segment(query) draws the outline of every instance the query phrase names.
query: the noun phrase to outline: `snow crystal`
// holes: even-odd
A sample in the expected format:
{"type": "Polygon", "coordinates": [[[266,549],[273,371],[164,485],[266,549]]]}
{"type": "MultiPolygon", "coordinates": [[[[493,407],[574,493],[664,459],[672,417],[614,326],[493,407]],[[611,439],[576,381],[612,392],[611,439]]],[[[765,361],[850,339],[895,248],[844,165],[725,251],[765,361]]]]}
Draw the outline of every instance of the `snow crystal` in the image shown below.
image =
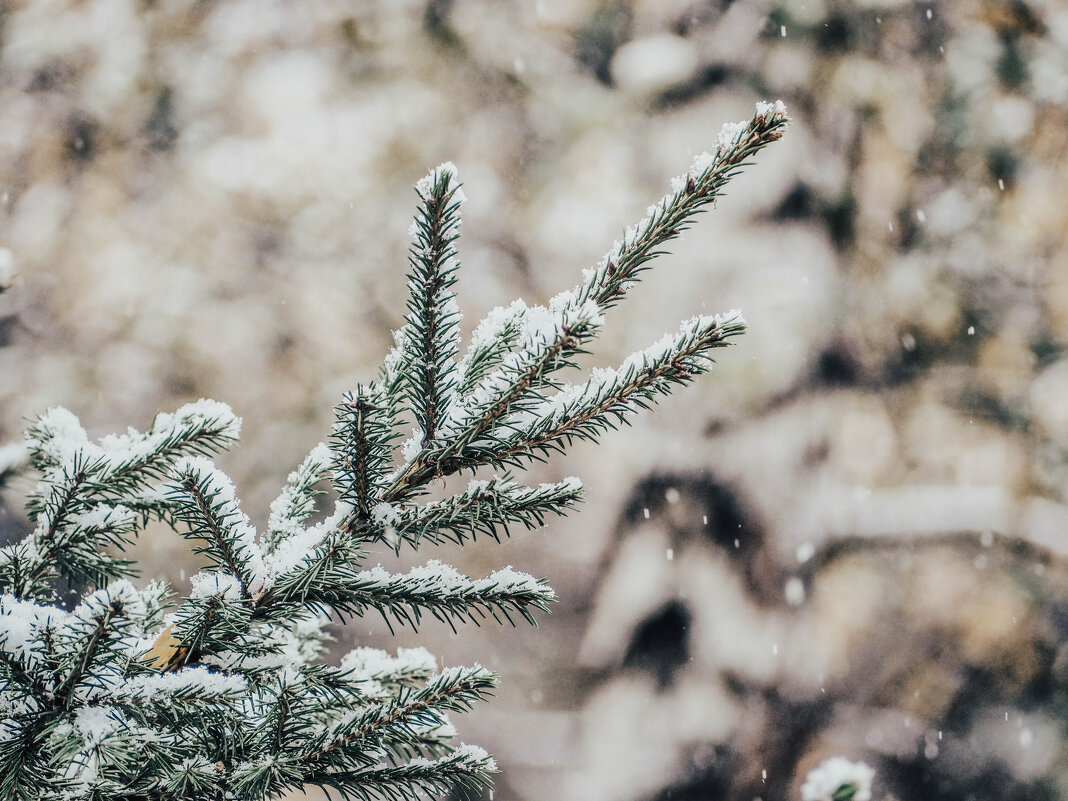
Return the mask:
{"type": "Polygon", "coordinates": [[[421,591],[425,593],[446,596],[461,594],[469,585],[469,581],[455,567],[437,560],[429,560],[426,565],[413,568],[406,574],[406,578],[416,583],[421,591]]]}
{"type": "Polygon", "coordinates": [[[70,521],[80,528],[91,531],[95,530],[116,529],[132,524],[138,519],[138,514],[122,505],[112,506],[105,504],[98,504],[89,510],[70,517],[70,521]]]}
{"type": "Polygon", "coordinates": [[[402,513],[402,511],[386,502],[379,502],[372,510],[372,520],[375,524],[389,526],[394,525],[402,513]]]}
{"type": "Polygon", "coordinates": [[[63,610],[19,599],[12,595],[7,594],[0,596],[0,649],[27,664],[35,664],[40,658],[38,651],[38,639],[42,630],[51,629],[63,624],[68,616],[63,610]]]}
{"type": "MultiPolygon", "coordinates": [[[[447,173],[451,175],[450,184],[454,185],[459,183],[458,170],[452,162],[444,162],[432,170],[416,183],[416,191],[423,200],[428,200],[431,196],[434,185],[447,173]]],[[[465,202],[466,198],[461,189],[457,188],[453,197],[454,201],[461,203],[465,202]]]]}
{"type": "Polygon", "coordinates": [[[496,478],[492,480],[474,479],[469,480],[466,490],[466,493],[473,496],[482,494],[492,488],[503,490],[509,488],[515,482],[498,482],[496,478]]]}
{"type": "Polygon", "coordinates": [[[133,698],[148,701],[191,692],[201,697],[231,697],[244,695],[248,688],[247,680],[239,675],[217,672],[211,670],[203,666],[194,666],[163,673],[130,677],[115,688],[114,693],[118,697],[133,698]]]}
{"type": "Polygon", "coordinates": [[[482,592],[490,591],[502,593],[536,593],[551,599],[556,597],[551,588],[539,583],[529,574],[515,570],[510,565],[503,569],[495,571],[485,578],[474,582],[475,591],[482,592]]]}
{"type": "Polygon", "coordinates": [[[394,345],[387,353],[383,360],[381,369],[383,377],[383,384],[391,384],[405,365],[405,355],[410,337],[410,330],[407,325],[393,332],[394,345]]]}
{"type": "Polygon", "coordinates": [[[357,576],[357,581],[364,583],[368,583],[372,585],[383,586],[390,584],[394,577],[379,564],[372,568],[360,572],[357,576]]]}
{"type": "Polygon", "coordinates": [[[268,574],[275,578],[303,564],[321,543],[328,534],[335,530],[348,515],[352,506],[339,500],[338,507],[344,507],[344,512],[335,511],[331,517],[310,528],[297,527],[282,540],[276,544],[274,548],[264,559],[268,574]]]}
{"type": "Polygon", "coordinates": [[[837,791],[844,786],[852,786],[855,790],[852,801],[871,801],[871,783],[874,776],[874,769],[862,762],[852,762],[842,757],[834,757],[825,761],[808,773],[801,789],[802,801],[832,801],[837,791]]]}
{"type": "Polygon", "coordinates": [[[583,484],[580,478],[573,476],[569,476],[558,482],[539,485],[539,489],[555,488],[565,492],[580,492],[583,488],[583,484]]]}
{"type": "Polygon", "coordinates": [[[736,144],[741,136],[749,127],[749,121],[740,121],[732,123],[726,123],[722,126],[717,138],[717,144],[721,150],[726,149],[736,144]]]}
{"type": "Polygon", "coordinates": [[[417,427],[413,428],[411,436],[402,443],[401,448],[402,457],[406,463],[410,463],[414,461],[422,450],[424,435],[422,428],[417,427]]]}
{"type": "Polygon", "coordinates": [[[424,647],[398,649],[396,656],[392,656],[383,650],[361,646],[349,652],[341,659],[340,664],[342,668],[370,678],[382,678],[400,674],[411,675],[427,675],[433,673],[437,668],[436,658],[424,647]]]}
{"type": "Polygon", "coordinates": [[[557,316],[547,307],[539,305],[527,308],[519,321],[520,325],[519,344],[525,350],[533,348],[538,344],[551,339],[556,333],[557,316]]]}
{"type": "Polygon", "coordinates": [[[693,178],[697,178],[710,170],[716,164],[717,157],[707,152],[703,152],[694,157],[690,170],[690,174],[693,178]]]}
{"type": "Polygon", "coordinates": [[[461,744],[453,753],[452,757],[458,759],[474,763],[478,763],[479,767],[491,771],[497,771],[497,766],[495,762],[484,748],[476,745],[461,744]]]}
{"type": "Polygon", "coordinates": [[[319,443],[312,450],[297,469],[290,473],[287,479],[287,484],[276,499],[271,503],[269,515],[269,531],[283,536],[295,534],[301,529],[300,520],[295,518],[296,513],[310,503],[306,488],[318,482],[324,475],[332,459],[332,452],[325,443],[319,443]]]}
{"type": "Polygon", "coordinates": [[[184,439],[183,432],[218,429],[218,437],[235,440],[240,437],[241,419],[235,416],[230,406],[224,403],[208,399],[201,399],[195,402],[184,405],[173,413],[157,413],[150,429],[143,435],[131,427],[125,435],[108,435],[100,440],[100,450],[109,467],[116,467],[133,462],[142,462],[165,447],[176,439],[184,439]]]}
{"type": "Polygon", "coordinates": [[[218,572],[200,572],[190,578],[191,587],[190,598],[199,598],[221,597],[227,600],[241,600],[241,585],[239,579],[231,574],[218,572]]]}
{"type": "Polygon", "coordinates": [[[0,248],[0,292],[10,287],[13,281],[14,273],[14,259],[10,250],[6,248],[0,248]]]}
{"type": "Polygon", "coordinates": [[[506,328],[512,324],[527,311],[527,305],[522,299],[516,299],[507,307],[499,306],[492,309],[476,328],[471,337],[471,350],[488,348],[498,340],[506,328]]]}
{"type": "Polygon", "coordinates": [[[144,601],[136,587],[128,579],[119,579],[112,582],[106,587],[96,591],[85,597],[71,613],[72,618],[86,622],[94,622],[100,616],[114,603],[121,605],[126,616],[137,618],[145,615],[147,611],[144,601]]]}
{"type": "Polygon", "coordinates": [[[375,697],[386,696],[388,692],[382,685],[383,681],[422,678],[429,677],[437,668],[436,659],[424,648],[399,648],[395,657],[380,649],[361,647],[348,652],[340,661],[340,668],[351,671],[355,680],[363,682],[362,690],[368,695],[375,697]]]}
{"type": "Polygon", "coordinates": [[[36,422],[30,430],[33,434],[29,438],[29,444],[36,447],[55,464],[64,465],[70,464],[78,453],[91,450],[86,432],[75,415],[63,407],[55,407],[47,410],[36,422]]]}
{"type": "Polygon", "coordinates": [[[101,707],[83,707],[76,710],[75,715],[74,726],[88,743],[95,743],[101,740],[124,724],[121,714],[115,709],[109,706],[101,707]]]}
{"type": "Polygon", "coordinates": [[[758,102],[756,105],[756,112],[758,116],[762,116],[766,118],[770,117],[773,119],[785,116],[787,112],[785,105],[782,100],[776,100],[773,104],[765,101],[758,102]]]}
{"type": "Polygon", "coordinates": [[[84,748],[74,754],[65,772],[65,777],[73,782],[76,787],[86,787],[97,779],[99,766],[98,746],[114,731],[129,729],[129,720],[114,708],[107,706],[98,707],[81,707],[75,712],[74,727],[81,736],[84,748]]]}

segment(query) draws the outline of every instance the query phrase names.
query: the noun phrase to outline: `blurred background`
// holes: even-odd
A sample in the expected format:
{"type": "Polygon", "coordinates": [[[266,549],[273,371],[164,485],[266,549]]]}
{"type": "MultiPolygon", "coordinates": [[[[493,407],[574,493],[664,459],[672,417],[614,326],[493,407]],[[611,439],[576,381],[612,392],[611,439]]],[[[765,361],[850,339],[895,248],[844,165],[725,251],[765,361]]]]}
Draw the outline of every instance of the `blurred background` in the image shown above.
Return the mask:
{"type": "MultiPolygon", "coordinates": [[[[504,676],[496,701],[457,721],[463,740],[486,745],[501,763],[495,799],[608,801],[795,800],[807,769],[836,753],[877,767],[875,799],[970,801],[1068,798],[1068,203],[1068,9],[1058,0],[929,2],[808,0],[495,0],[8,0],[0,9],[0,245],[12,251],[16,282],[0,299],[0,443],[18,440],[27,420],[52,405],[69,407],[94,436],[150,425],[153,414],[204,396],[226,401],[245,419],[242,445],[220,458],[257,523],[288,473],[327,432],[341,391],[372,375],[402,317],[413,183],[442,160],[457,163],[467,196],[459,291],[468,333],[486,312],[519,296],[538,304],[573,284],[715,138],[722,123],[751,117],[754,101],[783,98],[795,121],[613,314],[589,364],[614,364],[693,314],[742,308],[752,327],[711,374],[624,430],[531,472],[533,482],[580,475],[589,501],[569,518],[507,541],[430,554],[480,576],[506,563],[550,579],[561,600],[537,629],[427,627],[393,637],[375,619],[339,630],[337,648],[426,644],[447,664],[481,662],[504,676]]],[[[138,544],[146,578],[164,574],[183,589],[195,568],[178,536],[153,529],[138,544]]],[[[26,478],[2,495],[0,537],[23,536],[26,478]]]]}

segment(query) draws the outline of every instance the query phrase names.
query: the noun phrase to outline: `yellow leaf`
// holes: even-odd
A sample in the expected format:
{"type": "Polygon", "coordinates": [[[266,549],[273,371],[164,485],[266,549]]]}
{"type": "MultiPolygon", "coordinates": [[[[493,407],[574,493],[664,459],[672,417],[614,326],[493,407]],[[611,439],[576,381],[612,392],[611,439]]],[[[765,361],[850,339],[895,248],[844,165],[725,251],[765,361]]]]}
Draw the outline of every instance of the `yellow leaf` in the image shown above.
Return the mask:
{"type": "Polygon", "coordinates": [[[143,661],[164,671],[173,668],[187,650],[181,647],[180,641],[170,634],[173,628],[173,624],[165,627],[156,639],[151,650],[144,656],[143,661]]]}

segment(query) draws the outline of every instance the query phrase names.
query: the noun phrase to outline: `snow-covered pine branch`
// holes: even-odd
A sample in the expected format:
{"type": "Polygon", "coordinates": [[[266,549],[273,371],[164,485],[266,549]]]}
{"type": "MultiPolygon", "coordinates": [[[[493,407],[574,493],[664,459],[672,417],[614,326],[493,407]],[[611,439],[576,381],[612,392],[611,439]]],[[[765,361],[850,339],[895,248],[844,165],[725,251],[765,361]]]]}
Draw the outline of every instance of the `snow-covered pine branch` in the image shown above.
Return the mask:
{"type": "Polygon", "coordinates": [[[367,564],[375,552],[507,536],[511,526],[534,527],[573,508],[583,497],[578,479],[526,487],[501,470],[565,449],[573,439],[593,438],[711,367],[711,353],[745,329],[740,315],[697,317],[613,370],[597,370],[572,383],[562,374],[599,334],[605,313],[624,297],[665,243],[678,235],[760,148],[780,137],[787,121],[782,104],[761,103],[751,120],[724,126],[714,152],[703,155],[579,283],[542,306],[516,301],[487,315],[460,358],[459,310],[454,293],[462,192],[454,165],[441,165],[420,182],[409,271],[407,312],[376,378],[344,395],[331,432],[288,477],[260,533],[242,508],[232,481],[208,457],[236,442],[241,422],[225,404],[202,400],[157,417],[145,434],[133,430],[92,442],[73,413],[52,408],[30,425],[24,446],[0,449],[0,483],[28,465],[40,476],[26,506],[33,530],[24,540],[0,548],[0,798],[16,801],[262,801],[293,789],[321,785],[354,799],[410,799],[414,794],[478,793],[497,767],[482,748],[458,744],[448,713],[464,711],[491,692],[497,678],[482,666],[440,668],[425,649],[353,649],[336,666],[324,663],[331,620],[374,612],[393,625],[419,625],[428,615],[454,627],[465,621],[533,622],[556,596],[545,582],[508,566],[476,579],[434,559],[400,574],[367,564]],[[175,527],[209,560],[178,599],[159,581],[138,589],[122,553],[153,518],[175,527]],[[483,467],[488,472],[439,499],[425,500],[430,481],[483,467]],[[57,578],[82,591],[82,600],[69,611],[58,603],[57,578]]]}
{"type": "Polygon", "coordinates": [[[462,315],[452,290],[458,266],[455,244],[461,228],[460,206],[466,199],[457,181],[455,165],[446,162],[435,169],[415,186],[420,200],[411,232],[408,314],[406,320],[408,331],[404,388],[406,397],[424,444],[434,439],[456,389],[456,360],[459,349],[459,323],[462,315]]]}
{"type": "Polygon", "coordinates": [[[404,543],[416,549],[424,542],[434,544],[449,541],[461,545],[482,533],[499,542],[502,533],[506,535],[510,524],[521,524],[529,529],[543,525],[547,514],[563,515],[581,501],[583,488],[580,481],[573,476],[560,482],[544,483],[536,487],[521,486],[508,476],[483,480],[472,480],[463,492],[419,506],[415,505],[393,506],[384,502],[374,509],[375,522],[379,525],[369,530],[369,539],[391,541],[398,553],[404,543]]]}

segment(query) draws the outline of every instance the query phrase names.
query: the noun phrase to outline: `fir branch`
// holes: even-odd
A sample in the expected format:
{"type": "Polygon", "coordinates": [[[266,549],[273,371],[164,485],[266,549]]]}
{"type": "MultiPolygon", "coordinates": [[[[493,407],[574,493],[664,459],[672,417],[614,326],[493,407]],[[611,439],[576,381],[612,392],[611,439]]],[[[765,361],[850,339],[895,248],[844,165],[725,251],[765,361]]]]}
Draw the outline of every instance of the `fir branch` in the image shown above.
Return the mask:
{"type": "Polygon", "coordinates": [[[359,646],[343,656],[340,665],[352,679],[361,683],[369,695],[389,694],[425,681],[438,672],[436,660],[425,648],[399,648],[395,657],[380,649],[359,646]]]}
{"type": "Polygon", "coordinates": [[[327,479],[333,458],[331,450],[321,442],[309,454],[297,469],[289,474],[286,484],[282,491],[270,506],[267,542],[271,550],[285,539],[299,533],[306,520],[314,513],[316,497],[322,493],[316,489],[318,484],[327,479]]]}
{"type": "Polygon", "coordinates": [[[145,614],[145,605],[138,590],[127,580],[119,580],[87,596],[65,619],[57,629],[57,651],[65,657],[66,675],[59,676],[54,694],[57,706],[69,710],[83,697],[108,688],[108,684],[121,678],[138,645],[133,635],[139,632],[138,624],[145,614]]]}
{"type": "Polygon", "coordinates": [[[179,642],[168,668],[172,669],[199,662],[205,655],[215,654],[237,648],[253,646],[248,637],[252,624],[252,610],[242,593],[242,585],[236,577],[229,577],[232,584],[217,579],[214,587],[206,580],[194,584],[193,592],[173,615],[173,636],[179,642]]]}
{"type": "Polygon", "coordinates": [[[393,455],[392,443],[396,437],[395,428],[396,423],[388,394],[381,385],[372,384],[349,393],[335,409],[336,420],[331,440],[332,464],[335,485],[341,500],[353,506],[357,520],[368,520],[372,506],[380,496],[384,479],[393,455]]]}
{"type": "Polygon", "coordinates": [[[500,367],[489,374],[463,403],[456,405],[443,429],[441,443],[425,449],[400,472],[383,496],[384,502],[393,503],[403,500],[432,478],[445,476],[470,466],[466,451],[482,434],[522,404],[524,396],[533,388],[543,385],[548,374],[574,363],[569,360],[581,351],[581,343],[594,336],[603,321],[599,307],[591,301],[579,301],[572,293],[566,293],[539,314],[527,313],[518,351],[508,354],[500,367]]]}
{"type": "Polygon", "coordinates": [[[463,620],[478,622],[488,615],[499,621],[503,618],[514,625],[511,613],[516,613],[532,624],[536,623],[532,611],[544,611],[556,595],[546,584],[509,568],[493,573],[485,579],[475,580],[463,576],[450,566],[434,560],[405,574],[390,574],[380,567],[358,572],[352,569],[346,559],[338,559],[329,564],[314,563],[315,580],[307,581],[301,570],[279,577],[273,590],[278,600],[299,600],[303,603],[332,609],[342,615],[361,615],[368,609],[377,610],[386,619],[417,627],[424,612],[450,625],[463,620]]]}
{"type": "Polygon", "coordinates": [[[666,336],[656,344],[631,356],[616,370],[595,370],[587,384],[569,386],[536,406],[511,416],[501,435],[486,446],[487,454],[484,459],[499,458],[503,449],[511,459],[521,456],[529,458],[552,451],[562,451],[564,446],[577,439],[595,440],[602,431],[615,428],[638,410],[648,408],[658,395],[669,395],[674,386],[688,383],[712,367],[711,351],[728,345],[725,338],[745,332],[745,323],[735,311],[725,316],[716,315],[695,318],[682,324],[679,334],[666,336]]]}
{"type": "Polygon", "coordinates": [[[143,434],[131,429],[127,434],[107,436],[97,444],[91,443],[76,417],[65,409],[55,408],[39,417],[26,433],[26,441],[32,463],[43,472],[69,465],[80,459],[95,466],[89,473],[99,481],[96,489],[106,491],[111,484],[142,486],[148,479],[164,479],[173,464],[183,457],[206,456],[223,450],[238,439],[241,424],[228,405],[214,401],[201,400],[184,406],[171,414],[158,414],[149,430],[143,434]]]}
{"type": "Polygon", "coordinates": [[[54,469],[49,481],[45,482],[31,495],[27,503],[27,511],[37,523],[35,529],[23,541],[0,549],[0,591],[9,592],[24,598],[50,598],[53,591],[47,580],[57,574],[59,568],[55,563],[58,535],[73,514],[84,508],[84,498],[89,472],[95,468],[80,451],[74,451],[68,463],[54,469]]]}
{"type": "Polygon", "coordinates": [[[335,787],[348,797],[402,799],[414,793],[479,792],[496,766],[480,748],[453,745],[449,711],[463,711],[490,693],[496,679],[481,667],[438,670],[425,649],[354,649],[337,668],[310,664],[324,653],[329,617],[378,611],[390,623],[418,624],[427,613],[444,622],[533,619],[555,596],[545,583],[509,567],[476,580],[434,560],[398,576],[364,565],[367,543],[387,542],[396,547],[507,535],[509,525],[540,526],[549,514],[562,514],[582,497],[577,479],[525,488],[505,476],[469,483],[466,490],[422,505],[413,502],[431,480],[466,469],[517,464],[597,435],[710,367],[712,351],[744,328],[738,319],[694,318],[676,334],[627,359],[619,369],[594,371],[585,383],[569,385],[556,378],[600,331],[604,311],[624,296],[651,259],[710,203],[747,157],[780,136],[787,119],[781,105],[760,104],[752,121],[724,127],[716,154],[705,155],[574,290],[555,296],[546,307],[514,303],[487,316],[460,362],[454,286],[461,195],[452,165],[443,165],[418,184],[421,205],[413,232],[407,316],[375,380],[343,398],[329,444],[315,447],[273,502],[264,542],[241,510],[231,481],[204,457],[236,440],[240,423],[227,406],[204,400],[156,418],[149,430],[90,441],[75,415],[62,409],[49,410],[29,428],[25,452],[43,477],[27,504],[35,529],[19,543],[0,549],[0,592],[0,634],[0,797],[32,801],[181,801],[240,797],[258,801],[307,784],[335,787]],[[155,583],[141,592],[121,578],[88,595],[71,613],[32,600],[51,598],[56,575],[99,584],[127,572],[129,564],[102,551],[125,548],[151,517],[186,530],[215,568],[193,576],[189,596],[168,614],[166,588],[155,583]],[[310,526],[325,480],[339,495],[332,515],[310,526]],[[398,420],[409,411],[417,428],[395,459],[398,420]]]}
{"type": "Polygon", "coordinates": [[[527,309],[526,304],[521,300],[517,300],[507,307],[497,307],[475,328],[469,347],[458,367],[460,377],[459,392],[461,396],[470,395],[475,389],[490,373],[499,368],[506,355],[516,346],[521,329],[521,321],[527,309]]]}
{"type": "Polygon", "coordinates": [[[663,252],[658,249],[677,237],[693,224],[695,217],[718,198],[723,188],[755,154],[772,142],[780,139],[789,122],[782,101],[774,103],[758,103],[754,117],[747,122],[725,124],[720,131],[716,150],[697,157],[688,173],[673,180],[671,193],[649,208],[645,219],[627,230],[622,241],[617,242],[597,267],[586,271],[583,283],[578,290],[580,297],[592,299],[605,309],[617,304],[633,286],[650,261],[663,252]]]}
{"type": "Polygon", "coordinates": [[[189,527],[184,536],[200,540],[203,544],[197,547],[196,552],[206,554],[214,564],[239,580],[242,596],[252,599],[262,594],[269,586],[270,581],[261,547],[256,538],[256,533],[248,518],[239,508],[231,481],[208,460],[198,457],[184,460],[175,466],[173,478],[169,486],[169,498],[174,505],[174,516],[189,527]]]}
{"type": "Polygon", "coordinates": [[[372,541],[391,541],[398,553],[403,543],[417,549],[423,541],[436,545],[447,541],[462,545],[482,533],[499,542],[502,535],[509,536],[509,525],[516,524],[532,529],[543,525],[547,514],[564,515],[582,499],[582,486],[578,479],[570,478],[562,482],[541,484],[537,487],[522,487],[508,477],[496,477],[488,481],[472,480],[465,491],[421,506],[396,507],[383,503],[374,510],[375,526],[365,529],[365,537],[372,541]]]}
{"type": "MultiPolygon", "coordinates": [[[[752,156],[769,143],[780,138],[788,122],[783,105],[762,103],[749,123],[726,124],[721,131],[716,153],[699,155],[689,173],[673,181],[673,192],[649,209],[649,215],[625,234],[596,268],[585,271],[581,286],[554,299],[554,325],[534,347],[511,352],[520,364],[506,365],[482,380],[487,400],[468,402],[458,409],[446,443],[436,449],[426,449],[403,469],[382,498],[389,504],[406,499],[423,482],[472,467],[466,449],[509,413],[521,411],[525,393],[541,390],[549,373],[572,363],[570,359],[581,351],[581,345],[599,332],[601,312],[616,304],[634,284],[649,261],[662,253],[657,248],[680,235],[703,209],[714,202],[724,186],[752,156]],[[562,318],[577,311],[576,325],[562,318]]],[[[493,463],[484,451],[475,464],[493,463]]]]}
{"type": "Polygon", "coordinates": [[[46,792],[56,786],[55,775],[48,762],[48,752],[45,746],[49,736],[48,725],[50,718],[39,713],[15,719],[5,719],[0,730],[0,798],[16,801],[37,801],[46,792]]]}
{"type": "Polygon", "coordinates": [[[452,290],[458,265],[455,243],[461,230],[460,207],[465,198],[456,178],[456,169],[450,162],[433,169],[416,187],[420,202],[411,231],[414,240],[410,249],[409,296],[406,321],[408,350],[405,354],[409,369],[404,374],[404,394],[422,435],[423,445],[433,440],[456,388],[456,359],[459,347],[459,323],[461,315],[452,290]]]}
{"type": "Polygon", "coordinates": [[[381,744],[396,740],[404,741],[412,730],[423,730],[441,725],[445,721],[442,712],[467,711],[478,701],[487,697],[497,684],[497,677],[480,665],[469,668],[450,668],[431,678],[424,687],[414,690],[405,690],[384,703],[373,705],[360,714],[318,735],[300,758],[310,771],[336,769],[345,763],[362,767],[373,760],[381,744]]]}
{"type": "Polygon", "coordinates": [[[491,775],[497,771],[496,764],[483,749],[475,746],[462,745],[451,753],[433,761],[418,758],[404,765],[385,765],[354,771],[325,771],[308,775],[304,778],[308,785],[327,787],[338,791],[343,798],[364,801],[383,799],[387,801],[405,801],[418,796],[443,796],[450,793],[456,796],[474,798],[481,794],[489,784],[491,775]]]}

